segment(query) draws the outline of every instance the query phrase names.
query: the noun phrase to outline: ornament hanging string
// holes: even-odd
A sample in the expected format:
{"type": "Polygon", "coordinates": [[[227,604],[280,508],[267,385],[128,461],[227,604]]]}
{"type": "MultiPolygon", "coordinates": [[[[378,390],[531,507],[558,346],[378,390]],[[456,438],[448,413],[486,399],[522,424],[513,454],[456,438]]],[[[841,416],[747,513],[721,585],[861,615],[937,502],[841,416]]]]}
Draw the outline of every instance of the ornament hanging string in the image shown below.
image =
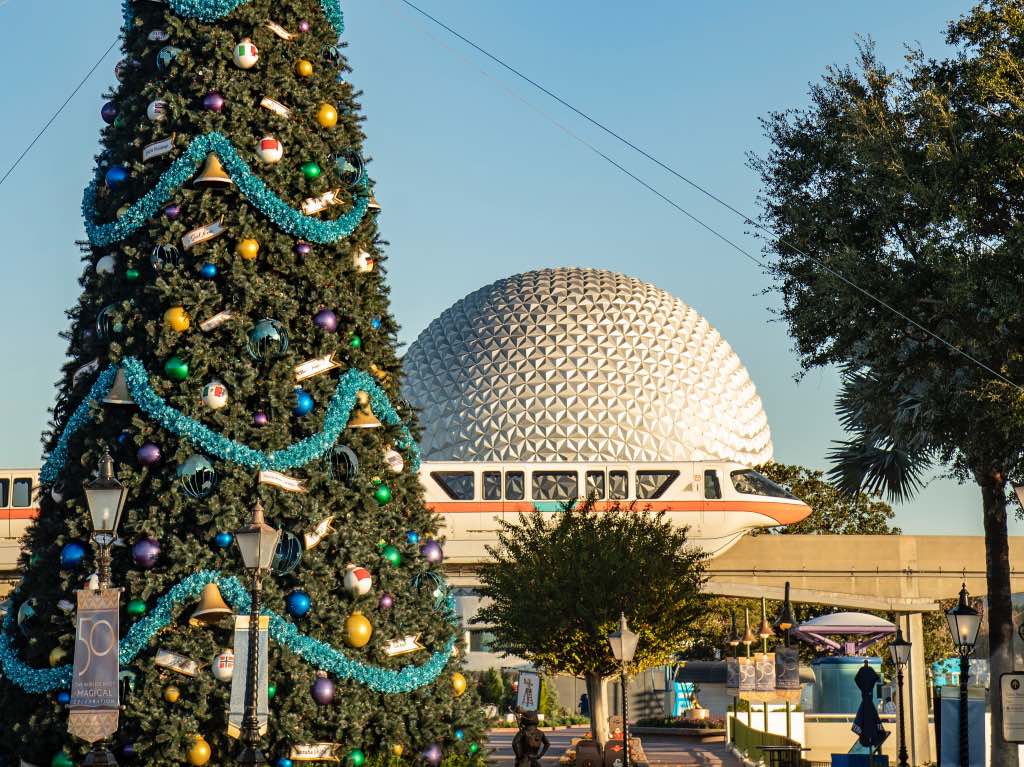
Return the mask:
{"type": "MultiPolygon", "coordinates": [[[[251,469],[283,471],[304,466],[326,455],[335,445],[357,404],[357,392],[362,391],[369,393],[372,410],[384,423],[401,427],[402,438],[395,447],[409,453],[412,471],[418,471],[420,464],[419,448],[384,392],[369,374],[359,370],[350,370],[341,375],[326,412],[322,430],[283,449],[268,454],[227,438],[170,406],[152,390],[146,370],[140,361],[133,357],[127,357],[121,362],[129,392],[141,411],[170,432],[189,440],[195,447],[208,454],[251,469]]],[[[77,407],[40,472],[40,483],[52,484],[59,476],[67,460],[69,442],[74,433],[93,419],[92,405],[101,403],[111,389],[117,370],[117,365],[111,365],[98,376],[88,395],[77,407]]]]}
{"type": "Polygon", "coordinates": [[[93,179],[85,190],[82,205],[82,212],[90,244],[99,247],[108,246],[122,241],[145,225],[172,197],[173,193],[193,177],[201,164],[212,151],[218,156],[228,174],[250,203],[287,234],[320,244],[332,244],[350,235],[364,218],[369,206],[368,181],[365,172],[358,182],[365,193],[356,196],[354,208],[334,220],[324,221],[303,214],[290,206],[268,187],[251,169],[228,138],[219,132],[212,132],[193,139],[184,153],[160,177],[155,187],[130,206],[116,221],[98,225],[95,201],[100,184],[98,177],[93,179]]]}
{"type": "MultiPolygon", "coordinates": [[[[300,633],[294,624],[272,611],[263,610],[261,614],[269,616],[269,636],[273,640],[307,662],[313,668],[326,671],[339,679],[349,679],[379,692],[390,694],[407,693],[432,683],[440,676],[449,661],[456,638],[451,638],[422,665],[411,665],[398,669],[388,669],[370,665],[352,659],[326,643],[300,633]]],[[[183,579],[159,599],[152,611],[133,625],[121,640],[119,646],[119,662],[122,667],[131,664],[159,633],[173,622],[175,614],[180,607],[198,599],[204,586],[212,582],[216,583],[226,601],[237,614],[247,614],[251,606],[249,591],[238,579],[214,571],[199,571],[183,579]]],[[[68,688],[71,682],[72,666],[66,665],[53,668],[32,668],[19,658],[11,636],[15,611],[9,611],[4,619],[0,636],[0,665],[5,677],[29,693],[43,693],[68,688]]]]}
{"type": "MultiPolygon", "coordinates": [[[[166,0],[166,4],[179,16],[196,19],[208,23],[219,21],[242,5],[246,4],[251,0],[166,0]]],[[[344,31],[344,19],[339,0],[320,0],[325,16],[340,38],[344,31]]],[[[122,0],[122,6],[125,32],[130,31],[135,15],[132,0],[122,0]]]]}

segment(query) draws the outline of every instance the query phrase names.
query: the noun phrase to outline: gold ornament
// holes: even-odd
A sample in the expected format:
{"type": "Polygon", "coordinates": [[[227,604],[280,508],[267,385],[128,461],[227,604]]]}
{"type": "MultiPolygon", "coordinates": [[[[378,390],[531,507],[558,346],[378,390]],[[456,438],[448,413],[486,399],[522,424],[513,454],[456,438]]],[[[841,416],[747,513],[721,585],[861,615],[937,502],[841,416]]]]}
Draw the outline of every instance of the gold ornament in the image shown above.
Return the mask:
{"type": "Polygon", "coordinates": [[[401,757],[404,752],[404,746],[401,744],[394,744],[391,748],[392,754],[396,757],[401,757]]]}
{"type": "Polygon", "coordinates": [[[242,258],[251,261],[257,258],[260,248],[260,244],[256,239],[248,238],[240,241],[236,247],[236,254],[242,258]]]}
{"type": "Polygon", "coordinates": [[[180,698],[180,689],[173,685],[170,685],[164,689],[163,696],[166,701],[173,704],[177,702],[180,698]]]}
{"type": "Polygon", "coordinates": [[[461,673],[457,672],[452,674],[452,683],[455,697],[459,697],[464,694],[467,688],[467,680],[461,673]]]}
{"type": "Polygon", "coordinates": [[[346,619],[346,641],[349,646],[356,648],[362,648],[369,642],[372,635],[373,629],[369,620],[359,611],[355,611],[346,619]]]}
{"type": "Polygon", "coordinates": [[[317,115],[317,120],[322,127],[327,128],[333,128],[337,125],[338,119],[338,114],[335,107],[326,103],[320,105],[317,115]]]}
{"type": "Polygon", "coordinates": [[[199,767],[208,763],[212,755],[211,749],[209,745],[201,735],[196,735],[194,743],[187,753],[187,757],[189,764],[199,767]]]}
{"type": "Polygon", "coordinates": [[[68,655],[67,651],[60,647],[56,647],[49,653],[49,665],[52,667],[56,667],[65,661],[68,655]]]}
{"type": "Polygon", "coordinates": [[[168,309],[164,314],[164,323],[176,332],[184,332],[190,327],[190,318],[182,306],[178,306],[168,309]]]}
{"type": "Polygon", "coordinates": [[[313,75],[314,69],[312,62],[304,59],[299,59],[296,64],[296,73],[302,77],[309,77],[313,75]]]}

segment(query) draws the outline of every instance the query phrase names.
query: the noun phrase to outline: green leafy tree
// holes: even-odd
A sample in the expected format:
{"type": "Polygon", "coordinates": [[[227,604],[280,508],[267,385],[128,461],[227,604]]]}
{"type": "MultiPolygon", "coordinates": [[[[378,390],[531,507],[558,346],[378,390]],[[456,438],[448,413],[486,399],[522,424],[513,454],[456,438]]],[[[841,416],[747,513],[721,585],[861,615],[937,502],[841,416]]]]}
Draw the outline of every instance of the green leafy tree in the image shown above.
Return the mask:
{"type": "Polygon", "coordinates": [[[607,709],[603,680],[621,670],[611,654],[607,636],[617,628],[620,614],[624,613],[631,629],[640,635],[631,673],[672,661],[673,656],[696,639],[697,621],[704,609],[704,554],[687,545],[686,531],[672,526],[663,516],[628,508],[594,514],[591,501],[574,508],[570,506],[555,515],[520,514],[517,523],[502,522],[497,546],[489,550],[493,560],[483,565],[480,572],[481,596],[492,600],[481,609],[475,620],[492,628],[498,649],[528,659],[549,674],[570,674],[585,678],[590,702],[592,730],[602,743],[607,739],[607,709]]]}
{"type": "Polygon", "coordinates": [[[96,181],[87,194],[82,298],[69,313],[68,356],[46,445],[40,516],[27,535],[22,579],[3,627],[0,686],[0,762],[40,764],[79,763],[88,746],[67,734],[68,708],[57,700],[69,682],[75,643],[74,598],[94,566],[88,553],[91,527],[83,489],[109,446],[128,496],[112,566],[112,582],[122,590],[122,637],[143,637],[121,664],[136,682],[124,698],[114,753],[130,748],[141,767],[182,764],[201,735],[213,751],[212,764],[231,764],[240,745],[226,734],[230,684],[215,680],[210,664],[232,641],[231,627],[189,625],[203,579],[220,578],[220,592],[238,613],[248,610],[246,576],[238,551],[226,535],[244,525],[258,496],[288,544],[263,586],[263,608],[273,614],[268,676],[275,689],[263,749],[273,762],[299,743],[329,741],[386,760],[397,745],[411,755],[437,742],[448,756],[466,755],[483,734],[474,691],[458,697],[453,689],[455,631],[442,598],[438,558],[423,556],[410,531],[424,544],[437,534],[437,520],[424,509],[413,443],[401,423],[414,427],[412,410],[401,404],[396,340],[370,183],[361,169],[362,119],[340,41],[341,13],[336,0],[171,0],[123,3],[126,17],[119,85],[108,96],[96,181]],[[154,665],[159,647],[196,660],[199,674],[187,677],[154,665]],[[120,365],[135,405],[102,402],[116,365],[120,365]],[[366,567],[373,579],[369,592],[355,597],[343,584],[348,563],[366,567]],[[296,396],[297,366],[320,357],[338,364],[300,383],[312,403],[296,396]],[[317,706],[309,689],[322,669],[337,683],[333,704],[317,706]],[[289,493],[259,478],[259,469],[275,469],[302,483],[306,492],[289,493]],[[373,629],[368,642],[349,645],[346,624],[359,611],[373,629]],[[395,657],[387,644],[415,635],[426,649],[395,657]],[[149,538],[160,544],[159,554],[144,566],[132,548],[149,538]],[[286,608],[286,597],[300,589],[311,598],[308,614],[286,608]],[[351,413],[386,422],[378,428],[345,429],[351,413]],[[196,243],[198,228],[210,226],[216,237],[196,243]],[[226,397],[203,387],[216,381],[226,387],[226,397]],[[371,394],[369,405],[357,405],[356,389],[371,394]],[[167,601],[181,584],[187,584],[180,601],[167,601]]]}
{"type": "Polygon", "coordinates": [[[492,667],[486,670],[483,675],[480,694],[480,698],[483,703],[491,704],[499,707],[503,704],[505,696],[505,688],[504,679],[501,673],[498,669],[492,667]]]}
{"type": "MultiPolygon", "coordinates": [[[[886,491],[894,500],[909,497],[920,488],[924,472],[934,465],[978,486],[985,533],[992,678],[1012,669],[1012,633],[1007,526],[1007,483],[1021,476],[1024,445],[1024,358],[1018,348],[1024,329],[1022,260],[1024,182],[1019,163],[1024,151],[1024,89],[1022,84],[1024,9],[1018,0],[993,0],[978,5],[948,26],[947,41],[957,51],[946,59],[931,59],[913,49],[904,68],[893,72],[879,63],[870,44],[862,45],[857,66],[830,69],[811,90],[809,107],[771,114],[763,123],[772,150],[751,162],[763,181],[763,224],[774,233],[767,246],[786,321],[804,367],[840,366],[843,382],[837,405],[842,424],[851,435],[834,449],[834,476],[845,490],[886,491]],[[889,310],[840,278],[849,278],[899,312],[889,310]],[[813,263],[804,253],[827,265],[828,271],[813,263]]],[[[993,737],[990,756],[994,767],[1016,765],[1016,748],[993,737]]],[[[993,732],[1001,727],[1001,707],[993,703],[993,732]]]]}

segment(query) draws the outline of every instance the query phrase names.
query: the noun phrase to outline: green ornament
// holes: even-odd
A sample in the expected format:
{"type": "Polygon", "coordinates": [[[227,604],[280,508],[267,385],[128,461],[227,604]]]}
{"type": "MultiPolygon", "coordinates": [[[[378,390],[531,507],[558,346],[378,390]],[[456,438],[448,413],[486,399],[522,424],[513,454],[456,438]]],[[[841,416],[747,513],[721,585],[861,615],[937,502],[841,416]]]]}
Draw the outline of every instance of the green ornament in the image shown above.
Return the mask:
{"type": "Polygon", "coordinates": [[[122,128],[124,125],[124,121],[121,115],[119,115],[114,119],[113,125],[117,128],[122,128]]]}
{"type": "Polygon", "coordinates": [[[388,545],[384,547],[382,554],[385,560],[390,564],[397,567],[401,562],[401,554],[397,547],[393,545],[388,545]]]}
{"type": "Polygon", "coordinates": [[[132,282],[138,280],[140,276],[139,270],[132,268],[128,268],[125,273],[125,277],[126,281],[132,282]]]}
{"type": "Polygon", "coordinates": [[[382,483],[377,488],[375,491],[374,496],[378,503],[378,504],[382,506],[388,503],[392,498],[392,493],[390,489],[387,485],[382,483]]]}
{"type": "Polygon", "coordinates": [[[62,751],[54,755],[50,763],[51,767],[74,767],[74,763],[69,755],[66,752],[62,751]]]}
{"type": "Polygon", "coordinates": [[[126,611],[129,616],[137,617],[145,614],[147,610],[146,604],[144,600],[136,598],[129,601],[126,606],[126,611]]]}
{"type": "Polygon", "coordinates": [[[34,567],[38,565],[41,561],[41,557],[38,553],[31,554],[29,565],[30,563],[30,567],[34,567]]]}
{"type": "Polygon", "coordinates": [[[301,169],[306,178],[312,180],[318,178],[322,172],[320,167],[317,163],[310,161],[302,165],[301,169]]]}
{"type": "Polygon", "coordinates": [[[268,699],[272,700],[276,696],[277,690],[276,684],[272,683],[268,683],[268,687],[267,689],[268,695],[268,699]]]}
{"type": "Polygon", "coordinates": [[[350,340],[350,345],[352,349],[360,349],[362,345],[362,339],[357,335],[353,335],[350,340]]]}
{"type": "Polygon", "coordinates": [[[470,744],[469,748],[470,754],[474,754],[478,752],[479,748],[478,744],[474,742],[470,744]]]}
{"type": "Polygon", "coordinates": [[[165,362],[164,371],[168,378],[175,381],[183,381],[189,376],[189,369],[188,364],[179,357],[175,355],[165,362]]]}
{"type": "Polygon", "coordinates": [[[354,749],[349,753],[348,758],[351,764],[355,767],[362,767],[365,761],[365,754],[359,749],[354,749]]]}

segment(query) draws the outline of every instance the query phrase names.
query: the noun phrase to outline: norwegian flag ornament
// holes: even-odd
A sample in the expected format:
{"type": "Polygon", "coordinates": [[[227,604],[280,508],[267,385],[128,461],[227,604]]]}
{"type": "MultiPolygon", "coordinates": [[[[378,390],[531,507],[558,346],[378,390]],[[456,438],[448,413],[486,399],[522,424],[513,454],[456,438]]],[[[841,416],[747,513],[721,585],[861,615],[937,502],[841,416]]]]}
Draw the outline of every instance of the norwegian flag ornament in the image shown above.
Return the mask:
{"type": "Polygon", "coordinates": [[[372,587],[372,577],[369,571],[365,568],[350,564],[347,567],[347,571],[344,580],[345,588],[355,597],[367,595],[372,587]]]}
{"type": "Polygon", "coordinates": [[[259,56],[257,47],[253,44],[249,38],[246,38],[235,46],[233,52],[233,57],[235,65],[243,69],[250,69],[257,63],[259,56]]]}
{"type": "Polygon", "coordinates": [[[233,674],[235,662],[235,655],[232,650],[227,649],[215,657],[211,668],[213,675],[218,681],[225,682],[231,681],[233,674]]]}
{"type": "Polygon", "coordinates": [[[226,406],[228,402],[228,392],[226,387],[221,381],[212,381],[204,386],[202,393],[202,400],[205,405],[213,410],[219,410],[226,406]]]}
{"type": "Polygon", "coordinates": [[[268,164],[273,164],[279,162],[283,156],[283,146],[281,142],[272,135],[262,137],[258,143],[257,148],[257,155],[261,162],[268,164]]]}

